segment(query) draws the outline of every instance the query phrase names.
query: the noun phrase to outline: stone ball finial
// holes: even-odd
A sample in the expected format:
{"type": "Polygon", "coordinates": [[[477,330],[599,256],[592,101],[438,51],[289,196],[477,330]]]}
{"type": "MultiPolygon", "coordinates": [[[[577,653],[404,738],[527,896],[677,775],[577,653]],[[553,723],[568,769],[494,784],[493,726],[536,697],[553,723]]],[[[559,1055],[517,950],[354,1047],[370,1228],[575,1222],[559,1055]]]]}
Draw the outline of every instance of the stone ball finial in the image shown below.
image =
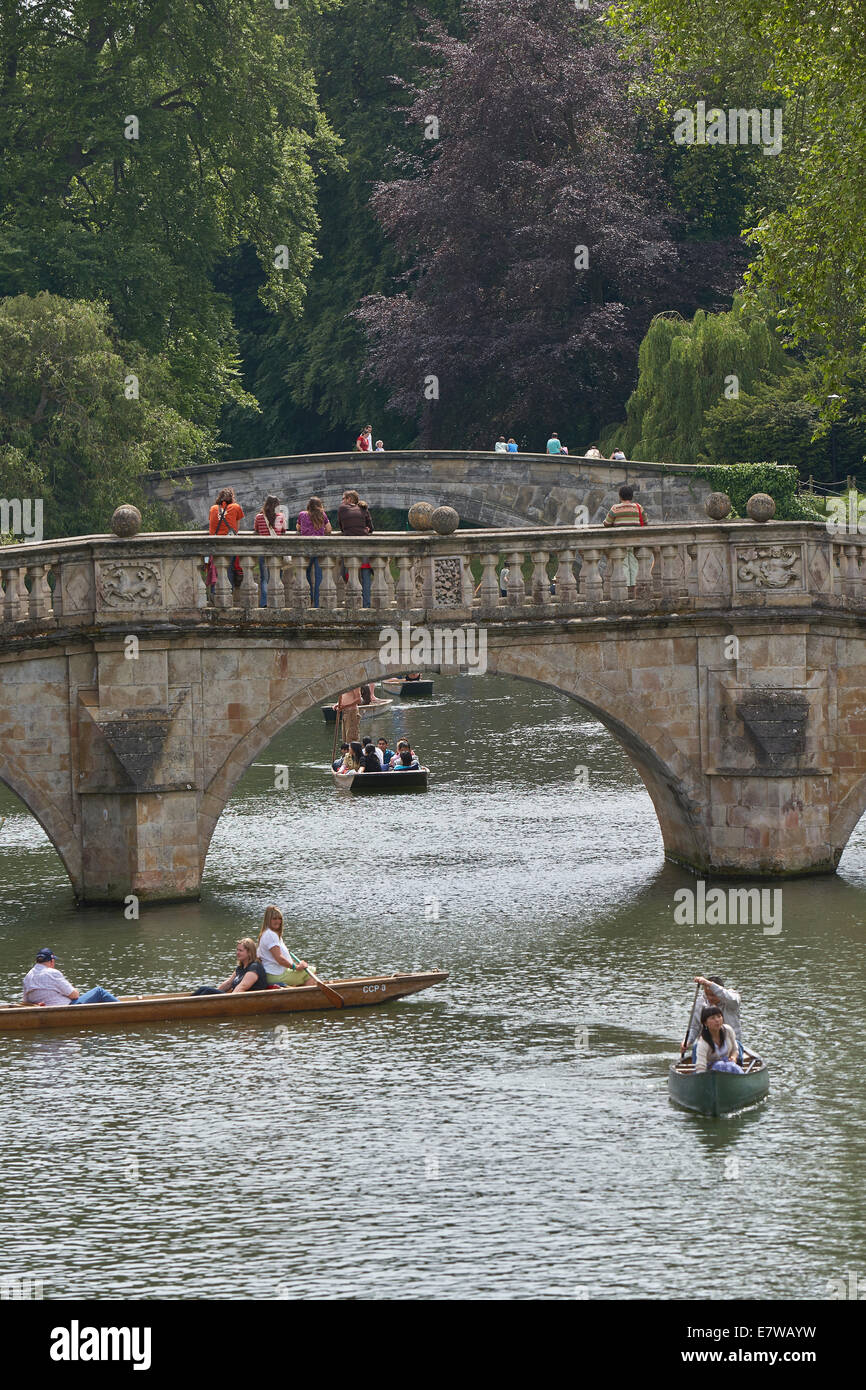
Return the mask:
{"type": "Polygon", "coordinates": [[[457,530],[459,523],[459,513],[452,507],[446,505],[437,507],[432,514],[431,523],[432,528],[437,534],[446,535],[451,534],[457,530]]]}
{"type": "Polygon", "coordinates": [[[137,507],[131,504],[124,504],[116,508],[111,519],[111,528],[113,533],[120,538],[132,538],[140,531],[142,523],[141,513],[137,507]]]}
{"type": "Polygon", "coordinates": [[[762,523],[771,520],[777,508],[774,500],[768,493],[756,493],[749,498],[746,507],[747,514],[753,521],[762,523]]]}
{"type": "Polygon", "coordinates": [[[706,498],[704,503],[705,511],[711,519],[719,521],[723,520],[729,516],[732,510],[731,500],[727,493],[721,492],[711,492],[706,498]]]}
{"type": "Polygon", "coordinates": [[[409,523],[412,528],[421,531],[432,530],[431,519],[436,509],[436,503],[422,501],[414,504],[410,507],[408,514],[409,523]]]}

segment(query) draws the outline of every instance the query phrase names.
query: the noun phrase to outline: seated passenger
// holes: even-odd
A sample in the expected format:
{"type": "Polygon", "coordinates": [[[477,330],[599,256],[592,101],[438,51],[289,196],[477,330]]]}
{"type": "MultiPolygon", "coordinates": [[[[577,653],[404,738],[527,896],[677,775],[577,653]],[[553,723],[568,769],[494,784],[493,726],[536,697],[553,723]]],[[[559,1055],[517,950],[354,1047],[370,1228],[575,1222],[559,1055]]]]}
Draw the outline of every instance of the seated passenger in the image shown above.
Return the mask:
{"type": "Polygon", "coordinates": [[[87,1004],[117,1002],[116,996],[98,985],[82,994],[68,982],[56,966],[56,957],[49,948],[42,948],[37,952],[34,966],[23,979],[22,1004],[53,1007],[74,1004],[87,1004]]]}
{"type": "Polygon", "coordinates": [[[257,945],[251,938],[243,938],[237,942],[236,955],[237,965],[232,975],[216,987],[204,986],[193,992],[194,995],[241,992],[266,989],[268,985],[265,968],[257,959],[257,945]]]}
{"type": "Polygon", "coordinates": [[[701,1033],[698,1040],[695,1067],[696,1073],[702,1073],[708,1070],[731,1072],[743,1075],[743,1068],[737,1064],[738,1049],[733,1027],[725,1024],[721,1009],[717,1006],[705,1006],[701,1013],[701,1033]]]}
{"type": "Polygon", "coordinates": [[[363,754],[363,749],[362,744],[358,741],[352,741],[349,746],[349,750],[344,757],[342,764],[337,770],[341,773],[356,772],[360,767],[363,754]]]}
{"type": "Polygon", "coordinates": [[[382,765],[374,747],[371,743],[363,749],[361,760],[360,773],[369,773],[373,772],[377,773],[382,771],[382,765]]]}
{"type": "Polygon", "coordinates": [[[388,747],[387,741],[384,737],[380,737],[377,742],[377,750],[383,769],[387,770],[396,753],[388,747]]]}
{"type": "Polygon", "coordinates": [[[391,762],[391,770],[420,770],[420,765],[418,759],[415,753],[405,741],[401,740],[398,744],[398,749],[396,758],[391,762]]]}
{"type": "Polygon", "coordinates": [[[339,771],[344,760],[349,751],[349,744],[344,742],[340,746],[340,755],[332,763],[332,769],[335,771],[339,771]]]}
{"type": "Polygon", "coordinates": [[[312,982],[305,961],[296,961],[283,940],[284,919],[279,909],[273,905],[265,909],[262,926],[258,940],[258,958],[265,969],[268,984],[296,987],[312,982]]]}

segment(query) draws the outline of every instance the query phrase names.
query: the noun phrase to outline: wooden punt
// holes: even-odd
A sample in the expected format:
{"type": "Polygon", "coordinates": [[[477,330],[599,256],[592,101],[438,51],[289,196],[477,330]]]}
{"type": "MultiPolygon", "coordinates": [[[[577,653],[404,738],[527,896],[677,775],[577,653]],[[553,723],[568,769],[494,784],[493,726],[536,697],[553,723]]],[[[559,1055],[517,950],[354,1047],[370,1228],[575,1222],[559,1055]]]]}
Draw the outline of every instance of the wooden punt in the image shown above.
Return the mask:
{"type": "MultiPolygon", "coordinates": [[[[332,1009],[338,1007],[317,985],[213,995],[164,994],[123,997],[112,1003],[58,1006],[0,1006],[0,1030],[84,1029],[162,1021],[205,1021],[218,1018],[332,1009]]],[[[445,981],[449,972],[438,971],[327,981],[343,998],[347,1007],[362,1007],[380,1004],[421,991],[445,981]]]]}
{"type": "MultiPolygon", "coordinates": [[[[386,711],[393,703],[393,699],[389,698],[382,700],[378,700],[368,705],[359,706],[359,713],[361,718],[368,718],[386,711]]],[[[333,725],[336,721],[336,705],[327,705],[322,707],[322,713],[326,723],[333,725]]]]}
{"type": "Polygon", "coordinates": [[[397,697],[402,701],[433,696],[433,681],[428,679],[413,681],[407,681],[400,677],[395,678],[386,678],[381,681],[381,685],[389,694],[397,697]]]}
{"type": "Polygon", "coordinates": [[[678,1104],[690,1110],[712,1116],[727,1114],[740,1110],[755,1103],[767,1095],[769,1090],[769,1068],[764,1061],[744,1049],[744,1074],[709,1071],[697,1074],[691,1062],[672,1064],[668,1076],[669,1097],[678,1104]]]}
{"type": "Polygon", "coordinates": [[[396,770],[378,773],[339,773],[332,771],[333,780],[338,790],[350,792],[356,795],[399,794],[411,791],[425,791],[428,787],[429,768],[422,768],[415,770],[396,770]]]}

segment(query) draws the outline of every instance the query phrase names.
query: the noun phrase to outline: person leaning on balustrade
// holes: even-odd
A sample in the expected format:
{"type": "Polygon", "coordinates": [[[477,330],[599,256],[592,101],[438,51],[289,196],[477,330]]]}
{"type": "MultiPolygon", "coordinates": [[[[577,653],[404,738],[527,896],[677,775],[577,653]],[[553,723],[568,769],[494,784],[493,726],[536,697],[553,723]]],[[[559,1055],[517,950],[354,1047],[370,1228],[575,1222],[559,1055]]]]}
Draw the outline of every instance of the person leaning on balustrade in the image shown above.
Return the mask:
{"type": "MultiPolygon", "coordinates": [[[[606,527],[629,526],[647,526],[647,521],[644,511],[640,504],[634,500],[633,488],[625,484],[619,488],[620,501],[611,507],[602,524],[606,527]]],[[[631,598],[633,597],[638,571],[638,564],[634,549],[628,548],[626,552],[625,561],[631,598]]]]}

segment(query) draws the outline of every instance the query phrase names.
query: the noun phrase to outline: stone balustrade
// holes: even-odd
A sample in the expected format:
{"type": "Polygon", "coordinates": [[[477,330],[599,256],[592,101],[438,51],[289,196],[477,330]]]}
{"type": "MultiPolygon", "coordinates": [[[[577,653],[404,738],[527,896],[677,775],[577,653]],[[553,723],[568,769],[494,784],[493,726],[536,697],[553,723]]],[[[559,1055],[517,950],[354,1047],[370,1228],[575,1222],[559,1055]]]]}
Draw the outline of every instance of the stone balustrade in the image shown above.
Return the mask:
{"type": "Polygon", "coordinates": [[[445,537],[426,533],[380,533],[368,538],[262,538],[250,533],[218,539],[194,532],[140,535],[130,540],[99,536],[0,548],[0,632],[6,635],[27,626],[111,626],[132,620],[272,623],[282,615],[293,623],[381,623],[383,616],[493,621],[771,607],[866,607],[866,536],[830,533],[821,523],[731,523],[637,528],[567,528],[461,531],[445,537]],[[318,608],[313,609],[306,571],[312,558],[322,566],[318,608]],[[371,607],[362,608],[361,565],[368,560],[372,568],[371,607]],[[217,580],[210,603],[202,566],[205,555],[215,556],[217,580]],[[260,608],[259,557],[265,557],[270,573],[266,608],[260,608]],[[236,589],[228,580],[233,556],[240,558],[244,581],[236,589]],[[501,594],[501,565],[508,571],[501,594]]]}

